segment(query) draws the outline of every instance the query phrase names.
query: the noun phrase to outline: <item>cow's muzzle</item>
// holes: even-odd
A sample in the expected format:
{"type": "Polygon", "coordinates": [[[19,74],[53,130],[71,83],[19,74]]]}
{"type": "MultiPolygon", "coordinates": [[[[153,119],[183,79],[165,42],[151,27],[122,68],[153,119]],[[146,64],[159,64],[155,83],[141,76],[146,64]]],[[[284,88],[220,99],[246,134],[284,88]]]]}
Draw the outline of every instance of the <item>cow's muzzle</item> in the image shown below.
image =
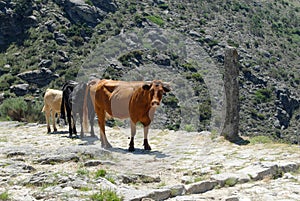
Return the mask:
{"type": "Polygon", "coordinates": [[[154,107],[156,107],[160,105],[160,102],[159,101],[155,101],[155,100],[151,102],[151,106],[154,107]]]}

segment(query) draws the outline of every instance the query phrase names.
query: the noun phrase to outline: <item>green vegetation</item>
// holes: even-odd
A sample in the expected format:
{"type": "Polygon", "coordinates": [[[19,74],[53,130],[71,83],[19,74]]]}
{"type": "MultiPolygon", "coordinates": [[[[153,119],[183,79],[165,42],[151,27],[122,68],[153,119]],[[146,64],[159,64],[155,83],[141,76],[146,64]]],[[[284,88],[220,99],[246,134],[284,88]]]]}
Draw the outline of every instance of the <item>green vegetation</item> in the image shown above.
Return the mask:
{"type": "Polygon", "coordinates": [[[251,144],[267,144],[275,142],[269,137],[267,136],[254,136],[256,137],[251,137],[249,140],[251,144]]]}
{"type": "Polygon", "coordinates": [[[272,90],[267,88],[263,88],[265,89],[260,89],[255,92],[255,102],[258,103],[265,103],[271,101],[272,95],[272,90]]]}
{"type": "Polygon", "coordinates": [[[163,26],[165,24],[164,21],[160,16],[156,15],[149,15],[151,16],[146,16],[146,18],[155,24],[160,25],[158,26],[163,26]]]}
{"type": "Polygon", "coordinates": [[[84,176],[88,176],[90,172],[88,171],[90,170],[85,169],[84,167],[83,169],[79,169],[75,172],[79,175],[84,176]]]}
{"type": "Polygon", "coordinates": [[[11,200],[9,198],[9,194],[6,190],[5,192],[0,193],[0,200],[2,201],[11,200]]]}
{"type": "Polygon", "coordinates": [[[236,185],[238,181],[237,178],[229,178],[225,180],[225,186],[227,187],[231,187],[235,185],[235,183],[236,185]]]}
{"type": "Polygon", "coordinates": [[[184,126],[184,130],[188,132],[192,132],[197,130],[195,128],[194,125],[190,124],[189,124],[188,124],[184,126]]]}
{"type": "Polygon", "coordinates": [[[123,199],[123,198],[117,195],[117,193],[111,190],[102,190],[98,193],[94,194],[90,196],[90,199],[93,201],[122,201],[123,199]]]}
{"type": "Polygon", "coordinates": [[[95,174],[95,178],[104,177],[105,177],[107,173],[106,170],[102,169],[100,169],[96,171],[95,174]]]}
{"type": "Polygon", "coordinates": [[[5,99],[1,105],[0,106],[0,118],[4,120],[22,121],[31,122],[40,122],[44,120],[44,116],[42,112],[41,113],[42,107],[42,103],[38,101],[32,102],[31,100],[25,101],[23,97],[18,97],[16,98],[11,98],[5,99]]]}

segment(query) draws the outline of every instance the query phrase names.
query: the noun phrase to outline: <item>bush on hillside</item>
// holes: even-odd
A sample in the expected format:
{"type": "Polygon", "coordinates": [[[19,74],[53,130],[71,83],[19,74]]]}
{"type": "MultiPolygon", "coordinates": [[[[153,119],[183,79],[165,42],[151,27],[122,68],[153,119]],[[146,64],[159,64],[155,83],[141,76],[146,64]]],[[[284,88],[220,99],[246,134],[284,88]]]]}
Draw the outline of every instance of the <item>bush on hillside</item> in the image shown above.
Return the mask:
{"type": "Polygon", "coordinates": [[[44,116],[42,112],[41,111],[42,107],[42,103],[37,101],[37,102],[30,101],[26,102],[23,97],[19,97],[15,98],[9,98],[4,100],[0,107],[0,116],[2,120],[22,121],[25,122],[41,122],[44,120],[44,116]]]}

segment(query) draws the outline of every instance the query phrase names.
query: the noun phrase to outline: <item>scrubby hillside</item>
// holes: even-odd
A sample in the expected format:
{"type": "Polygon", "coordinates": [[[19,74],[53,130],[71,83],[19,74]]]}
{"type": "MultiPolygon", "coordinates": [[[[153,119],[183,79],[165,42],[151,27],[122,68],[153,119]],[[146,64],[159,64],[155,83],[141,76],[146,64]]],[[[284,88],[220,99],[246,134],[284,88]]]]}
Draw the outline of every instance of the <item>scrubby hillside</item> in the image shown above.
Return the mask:
{"type": "MultiPolygon", "coordinates": [[[[171,76],[154,73],[159,79],[174,80],[174,74],[182,77],[191,88],[192,93],[188,93],[186,87],[178,87],[178,83],[171,94],[164,99],[161,124],[170,129],[203,130],[212,129],[210,124],[214,111],[214,102],[223,103],[219,96],[217,101],[213,100],[213,92],[206,80],[208,72],[216,67],[221,75],[224,59],[224,48],[228,45],[237,47],[240,58],[240,92],[241,124],[240,129],[242,135],[266,135],[292,142],[297,142],[297,131],[300,119],[299,107],[300,103],[300,61],[299,57],[300,37],[300,5],[298,0],[266,1],[256,1],[252,2],[231,0],[225,1],[176,1],[153,0],[144,1],[76,0],[5,0],[0,2],[0,81],[1,99],[9,100],[16,96],[26,97],[27,102],[41,108],[42,95],[47,87],[60,88],[66,80],[79,78],[82,74],[81,68],[100,69],[98,75],[94,71],[94,76],[116,79],[120,79],[150,66],[158,66],[158,70],[166,70],[173,72],[171,76]],[[189,59],[190,50],[187,41],[195,47],[199,59],[198,63],[189,59]],[[196,104],[188,110],[181,100],[182,96],[190,98],[196,104]],[[125,34],[126,40],[120,45],[111,46],[112,38],[122,39],[125,34]],[[179,51],[182,44],[178,42],[175,47],[170,47],[174,41],[184,41],[185,51],[179,51]],[[136,41],[143,41],[143,36],[152,43],[142,42],[139,47],[136,41]],[[186,111],[196,118],[186,120],[186,111]],[[157,29],[156,33],[143,31],[157,29]],[[139,48],[127,48],[131,45],[139,48]],[[166,43],[171,45],[164,49],[166,43]],[[115,57],[106,56],[111,54],[115,57]]],[[[5,118],[7,110],[1,109],[1,117],[5,118]]],[[[27,110],[27,114],[19,114],[29,117],[28,106],[24,106],[27,110]]]]}

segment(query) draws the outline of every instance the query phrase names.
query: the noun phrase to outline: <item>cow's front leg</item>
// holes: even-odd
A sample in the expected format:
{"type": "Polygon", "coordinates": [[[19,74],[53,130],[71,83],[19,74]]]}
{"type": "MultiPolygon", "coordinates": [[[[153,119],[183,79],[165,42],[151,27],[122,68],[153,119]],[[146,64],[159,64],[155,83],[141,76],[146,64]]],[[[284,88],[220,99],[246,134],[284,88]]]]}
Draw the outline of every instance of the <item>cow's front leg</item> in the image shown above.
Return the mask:
{"type": "Polygon", "coordinates": [[[144,142],[143,146],[144,144],[144,149],[147,150],[151,150],[151,148],[148,142],[148,136],[149,126],[145,126],[144,129],[144,142]]]}
{"type": "Polygon", "coordinates": [[[131,123],[131,138],[129,146],[129,151],[131,152],[135,151],[134,144],[134,139],[136,132],[136,125],[132,120],[131,123]]]}
{"type": "Polygon", "coordinates": [[[110,148],[112,147],[110,143],[108,142],[105,132],[105,114],[104,110],[98,110],[100,109],[96,110],[98,117],[98,123],[100,130],[100,138],[101,144],[103,148],[110,148]]]}

